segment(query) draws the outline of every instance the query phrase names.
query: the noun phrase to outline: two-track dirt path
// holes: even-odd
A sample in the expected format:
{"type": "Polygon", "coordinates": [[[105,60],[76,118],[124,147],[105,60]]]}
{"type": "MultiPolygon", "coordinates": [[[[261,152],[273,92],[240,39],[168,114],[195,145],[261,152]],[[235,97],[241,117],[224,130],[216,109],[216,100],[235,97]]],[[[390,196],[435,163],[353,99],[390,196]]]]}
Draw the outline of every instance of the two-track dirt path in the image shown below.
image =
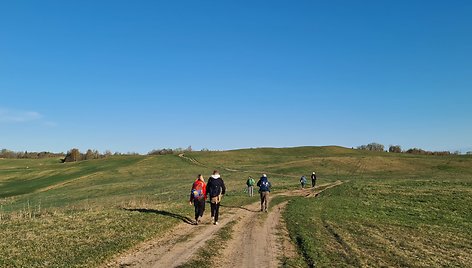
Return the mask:
{"type": "MultiPolygon", "coordinates": [[[[296,253],[295,248],[289,239],[281,214],[287,202],[280,203],[270,208],[268,213],[260,212],[260,204],[257,197],[253,197],[255,202],[249,205],[241,207],[230,207],[224,206],[224,199],[220,211],[220,225],[211,224],[209,218],[209,211],[205,212],[205,218],[202,224],[196,226],[185,223],[180,223],[164,236],[153,239],[138,246],[109,263],[104,267],[176,267],[192,260],[195,253],[205,245],[207,241],[214,237],[215,233],[230,222],[235,221],[232,231],[232,238],[223,245],[214,245],[223,248],[221,256],[212,260],[220,267],[279,267],[284,257],[289,257],[296,253]],[[198,232],[194,232],[197,227],[198,232]]],[[[309,189],[289,191],[278,194],[288,196],[299,196],[314,197],[326,189],[342,184],[341,180],[317,186],[314,191],[309,189]]]]}

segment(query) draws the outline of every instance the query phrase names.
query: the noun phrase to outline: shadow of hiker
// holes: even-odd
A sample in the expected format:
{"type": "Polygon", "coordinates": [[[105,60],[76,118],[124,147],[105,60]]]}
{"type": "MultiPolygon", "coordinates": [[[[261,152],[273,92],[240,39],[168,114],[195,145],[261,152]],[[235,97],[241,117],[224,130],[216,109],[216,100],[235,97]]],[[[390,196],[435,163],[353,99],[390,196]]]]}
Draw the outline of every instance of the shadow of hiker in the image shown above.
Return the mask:
{"type": "Polygon", "coordinates": [[[232,208],[241,209],[252,212],[261,212],[258,210],[253,210],[240,206],[229,206],[221,204],[220,205],[221,207],[232,208]]]}
{"type": "Polygon", "coordinates": [[[170,217],[181,220],[186,223],[189,224],[193,224],[193,220],[188,217],[178,214],[166,211],[160,210],[151,209],[141,208],[133,208],[135,209],[127,208],[123,208],[123,210],[130,211],[135,211],[143,213],[152,213],[165,216],[170,217]]]}

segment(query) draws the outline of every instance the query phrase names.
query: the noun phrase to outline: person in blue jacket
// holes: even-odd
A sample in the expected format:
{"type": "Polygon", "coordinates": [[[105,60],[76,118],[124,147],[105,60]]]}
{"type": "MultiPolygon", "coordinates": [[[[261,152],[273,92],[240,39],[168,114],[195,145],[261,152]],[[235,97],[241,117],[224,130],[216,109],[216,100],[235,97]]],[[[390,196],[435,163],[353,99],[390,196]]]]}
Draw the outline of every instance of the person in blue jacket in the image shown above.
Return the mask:
{"type": "Polygon", "coordinates": [[[262,211],[268,212],[269,196],[271,185],[271,183],[269,182],[266,174],[263,174],[259,181],[257,183],[258,188],[259,186],[259,190],[261,201],[261,211],[262,211]]]}

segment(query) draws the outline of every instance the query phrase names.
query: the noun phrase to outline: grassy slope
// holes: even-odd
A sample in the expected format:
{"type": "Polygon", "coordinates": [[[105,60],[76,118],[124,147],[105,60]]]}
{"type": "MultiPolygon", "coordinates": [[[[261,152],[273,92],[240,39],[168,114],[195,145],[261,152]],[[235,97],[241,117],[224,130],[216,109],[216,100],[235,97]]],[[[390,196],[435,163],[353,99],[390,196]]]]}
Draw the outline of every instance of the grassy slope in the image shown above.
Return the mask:
{"type": "Polygon", "coordinates": [[[396,155],[379,158],[373,155],[366,154],[362,162],[369,163],[366,167],[352,173],[350,181],[342,186],[329,190],[316,199],[293,199],[284,215],[293,240],[297,242],[300,250],[308,264],[319,267],[382,266],[432,267],[443,266],[468,267],[472,261],[472,158],[463,156],[441,157],[396,155]],[[376,166],[381,166],[384,171],[380,173],[376,166]],[[392,163],[385,167],[383,163],[392,163]]]}
{"type": "MultiPolygon", "coordinates": [[[[192,218],[192,209],[186,202],[190,186],[197,173],[207,176],[215,168],[220,169],[229,190],[223,205],[240,205],[252,201],[243,194],[245,179],[250,175],[256,178],[263,172],[268,173],[276,191],[295,188],[301,175],[308,175],[315,167],[321,182],[350,179],[349,183],[337,189],[328,191],[319,199],[301,199],[292,201],[286,215],[292,237],[300,241],[300,248],[307,260],[316,259],[321,263],[381,264],[416,264],[417,255],[431,258],[431,248],[422,249],[406,242],[411,233],[418,234],[414,244],[432,244],[423,240],[444,230],[440,241],[449,241],[446,246],[456,250],[459,245],[470,247],[471,234],[466,231],[452,237],[451,232],[471,227],[466,224],[471,195],[470,191],[472,159],[467,157],[446,157],[414,156],[380,153],[369,153],[337,147],[301,147],[278,149],[252,149],[223,152],[197,152],[186,154],[203,164],[199,166],[175,156],[159,156],[113,157],[109,159],[62,164],[55,160],[0,160],[0,235],[5,238],[0,241],[0,266],[91,266],[99,264],[114,254],[161,233],[186,217],[192,218]],[[412,254],[400,257],[381,248],[392,247],[391,239],[397,239],[412,254]],[[411,220],[431,214],[432,209],[442,216],[436,220],[435,229],[428,225],[430,218],[419,221],[411,220]],[[386,244],[376,248],[377,240],[362,240],[362,233],[376,233],[386,244]],[[434,199],[430,193],[448,187],[454,187],[456,194],[443,193],[434,199]],[[316,230],[292,227],[297,226],[317,226],[316,230]],[[411,232],[402,233],[406,225],[411,232]],[[132,209],[145,209],[146,214],[132,209]],[[345,242],[338,242],[336,234],[345,242]]],[[[446,258],[446,263],[453,263],[453,258],[446,258]]],[[[434,259],[428,263],[442,263],[434,259]]]]}

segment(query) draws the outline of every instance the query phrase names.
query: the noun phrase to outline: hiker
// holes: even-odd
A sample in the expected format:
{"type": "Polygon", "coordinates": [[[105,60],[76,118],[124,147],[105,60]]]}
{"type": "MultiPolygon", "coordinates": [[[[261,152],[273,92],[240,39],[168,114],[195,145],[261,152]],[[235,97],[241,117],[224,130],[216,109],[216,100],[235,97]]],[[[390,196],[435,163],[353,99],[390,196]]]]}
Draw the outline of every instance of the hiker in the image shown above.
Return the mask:
{"type": "Polygon", "coordinates": [[[307,181],[305,176],[303,176],[300,178],[301,188],[303,189],[305,186],[307,181]]]}
{"type": "Polygon", "coordinates": [[[249,177],[247,180],[246,185],[247,183],[247,187],[248,195],[251,197],[253,197],[253,193],[255,181],[252,177],[249,177]]]}
{"type": "Polygon", "coordinates": [[[316,182],[317,176],[316,178],[316,174],[313,170],[311,177],[312,184],[312,188],[315,188],[316,182]]]}
{"type": "Polygon", "coordinates": [[[200,174],[199,173],[196,180],[193,184],[190,196],[190,200],[189,203],[194,205],[195,209],[195,223],[193,224],[198,225],[201,221],[205,209],[206,191],[206,185],[202,175],[200,174]]]}
{"type": "Polygon", "coordinates": [[[268,210],[269,196],[271,185],[271,183],[269,182],[266,174],[263,174],[259,181],[257,183],[258,188],[259,186],[259,190],[261,201],[261,211],[263,211],[267,212],[268,210]]]}
{"type": "Polygon", "coordinates": [[[207,186],[207,190],[206,194],[210,196],[211,210],[211,215],[213,224],[216,225],[218,224],[219,209],[221,200],[223,195],[225,194],[226,188],[224,182],[220,176],[218,171],[214,170],[212,175],[208,180],[207,186]]]}

